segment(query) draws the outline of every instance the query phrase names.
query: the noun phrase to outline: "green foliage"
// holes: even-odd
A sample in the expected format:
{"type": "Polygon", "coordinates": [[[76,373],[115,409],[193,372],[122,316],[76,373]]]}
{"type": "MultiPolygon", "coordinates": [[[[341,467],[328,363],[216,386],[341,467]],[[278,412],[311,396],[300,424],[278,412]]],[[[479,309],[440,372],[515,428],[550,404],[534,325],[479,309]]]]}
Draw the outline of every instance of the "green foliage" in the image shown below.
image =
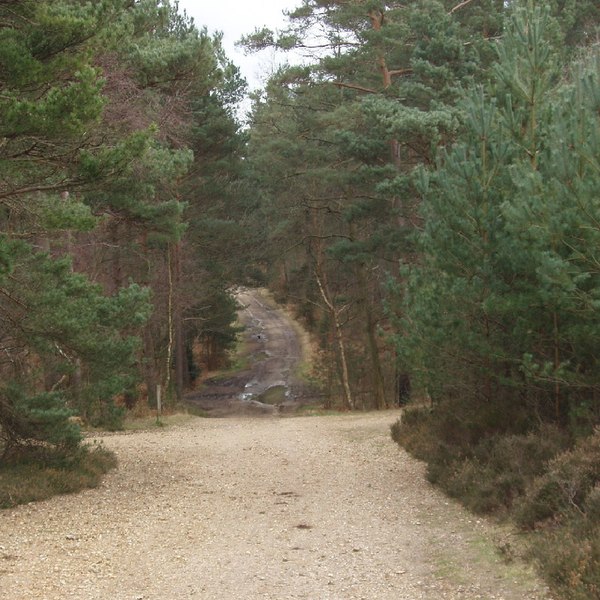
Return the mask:
{"type": "MultiPolygon", "coordinates": [[[[95,29],[102,26],[105,3],[95,7],[90,3],[70,2],[66,0],[48,0],[37,2],[21,0],[0,6],[0,16],[4,25],[0,34],[0,109],[3,115],[0,131],[4,141],[0,150],[0,172],[2,176],[0,198],[16,209],[14,198],[40,191],[74,189],[77,180],[76,171],[77,155],[82,147],[91,145],[89,133],[99,122],[105,103],[101,93],[102,81],[98,69],[90,62],[89,39],[95,29]]],[[[18,207],[20,212],[27,212],[28,207],[21,202],[18,207]]]]}
{"type": "MultiPolygon", "coordinates": [[[[131,378],[135,370],[135,352],[139,344],[132,334],[139,330],[149,316],[148,291],[135,285],[122,289],[113,297],[105,296],[99,286],[91,283],[82,274],[72,273],[70,259],[52,259],[44,254],[36,253],[27,245],[21,242],[9,243],[13,262],[10,277],[1,282],[5,298],[0,304],[0,320],[7,325],[1,340],[6,347],[10,347],[15,365],[32,352],[37,358],[38,367],[52,388],[59,387],[82,415],[94,401],[108,407],[112,404],[112,397],[131,385],[131,378]],[[70,380],[73,387],[64,385],[70,380]]],[[[26,377],[26,373],[16,374],[12,377],[26,377]]],[[[54,401],[56,396],[50,395],[49,400],[54,401]]]]}
{"type": "Polygon", "coordinates": [[[3,100],[2,107],[5,117],[3,121],[3,134],[52,137],[82,133],[88,124],[99,117],[103,103],[99,93],[101,84],[96,71],[89,66],[73,74],[75,80],[64,86],[50,89],[43,98],[34,98],[30,100],[26,96],[19,98],[9,91],[9,96],[3,100]]]}
{"type": "Polygon", "coordinates": [[[600,335],[597,307],[600,282],[596,250],[600,241],[598,196],[600,191],[598,97],[600,57],[594,49],[580,52],[579,61],[565,65],[564,57],[578,52],[563,45],[571,25],[560,15],[575,9],[575,3],[556,3],[525,9],[514,3],[489,84],[466,91],[460,110],[459,140],[438,157],[434,171],[421,170],[414,182],[423,195],[422,215],[424,227],[416,242],[422,259],[418,266],[407,266],[402,273],[408,285],[391,287],[402,299],[398,348],[403,364],[410,365],[413,388],[433,399],[432,412],[406,413],[406,420],[392,429],[395,440],[427,462],[429,478],[475,511],[509,513],[524,527],[542,529],[532,539],[532,554],[560,597],[581,600],[598,596],[598,433],[591,435],[600,420],[597,342],[600,335]]]}
{"type": "MultiPolygon", "coordinates": [[[[195,340],[199,342],[201,350],[199,358],[203,366],[210,370],[214,370],[229,366],[229,357],[231,352],[236,346],[241,329],[237,322],[237,311],[239,307],[230,290],[224,289],[218,275],[207,274],[204,279],[200,297],[196,303],[189,306],[186,311],[186,318],[190,324],[186,328],[187,346],[191,358],[191,349],[195,340]]],[[[192,376],[198,376],[198,366],[194,364],[192,360],[188,360],[192,376]]]]}
{"type": "Polygon", "coordinates": [[[64,450],[72,450],[77,447],[82,437],[78,426],[70,422],[69,418],[73,415],[73,411],[67,408],[65,399],[60,393],[47,393],[31,395],[15,384],[10,384],[0,389],[0,450],[6,456],[22,445],[50,444],[64,450]]]}
{"type": "Polygon", "coordinates": [[[89,206],[77,200],[73,200],[69,197],[65,198],[58,198],[53,195],[45,195],[38,198],[38,204],[35,210],[37,214],[39,226],[47,231],[90,231],[97,226],[97,219],[92,213],[89,206]]]}
{"type": "Polygon", "coordinates": [[[141,325],[147,316],[147,292],[136,286],[121,292],[114,298],[104,297],[99,286],[90,283],[82,274],[72,273],[70,259],[53,260],[44,254],[34,253],[25,245],[21,245],[13,272],[13,280],[4,284],[14,302],[28,309],[18,314],[21,329],[31,347],[41,352],[47,350],[56,343],[64,344],[64,353],[75,352],[80,356],[91,359],[96,356],[104,365],[112,361],[123,364],[127,362],[125,358],[131,350],[131,342],[116,338],[116,332],[126,324],[132,328],[141,325]]]}
{"type": "Polygon", "coordinates": [[[531,411],[563,423],[583,405],[591,409],[593,392],[599,384],[595,341],[600,334],[595,307],[600,286],[593,248],[598,247],[598,171],[596,161],[600,133],[597,115],[598,57],[593,55],[580,66],[574,66],[572,80],[566,84],[557,80],[557,60],[545,32],[554,30],[547,12],[526,13],[518,11],[499,49],[500,60],[493,89],[474,89],[463,104],[465,138],[442,157],[434,174],[422,173],[424,231],[418,243],[426,261],[410,273],[410,283],[405,295],[407,317],[399,351],[411,362],[432,395],[460,394],[473,400],[500,403],[508,395],[520,394],[531,411]]]}
{"type": "Polygon", "coordinates": [[[26,397],[64,403],[96,425],[119,428],[124,412],[113,403],[120,393],[134,394],[141,372],[169,362],[162,356],[174,322],[181,324],[186,296],[200,303],[199,282],[177,281],[182,293],[173,294],[173,266],[165,255],[186,236],[186,210],[214,183],[236,162],[229,158],[241,148],[233,112],[243,86],[238,70],[225,58],[218,35],[212,38],[178,10],[177,2],[166,0],[80,2],[76,0],[18,0],[0,4],[0,109],[2,113],[0,159],[0,299],[1,347],[0,379],[17,382],[26,397]],[[152,314],[153,321],[144,334],[144,356],[138,338],[152,314]],[[153,294],[133,281],[153,287],[153,294]]]}
{"type": "MultiPolygon", "coordinates": [[[[312,64],[282,69],[269,81],[264,95],[257,100],[249,144],[250,162],[260,205],[256,225],[277,251],[263,257],[269,278],[285,297],[300,303],[310,322],[334,325],[314,277],[318,269],[333,305],[344,312],[342,335],[350,361],[358,367],[351,369],[352,384],[376,398],[376,406],[391,400],[396,372],[388,357],[393,352],[376,332],[390,330],[381,306],[388,271],[396,272],[400,257],[415,258],[415,247],[409,235],[419,221],[413,172],[420,164],[432,165],[440,147],[448,144],[456,136],[459,123],[455,103],[464,85],[484,73],[474,41],[484,45],[483,32],[462,24],[441,2],[307,2],[289,15],[289,27],[279,35],[264,29],[246,40],[247,47],[301,48],[312,43],[311,34],[317,32],[324,45],[312,64]]],[[[333,364],[339,351],[334,333],[322,336],[333,364]]]]}

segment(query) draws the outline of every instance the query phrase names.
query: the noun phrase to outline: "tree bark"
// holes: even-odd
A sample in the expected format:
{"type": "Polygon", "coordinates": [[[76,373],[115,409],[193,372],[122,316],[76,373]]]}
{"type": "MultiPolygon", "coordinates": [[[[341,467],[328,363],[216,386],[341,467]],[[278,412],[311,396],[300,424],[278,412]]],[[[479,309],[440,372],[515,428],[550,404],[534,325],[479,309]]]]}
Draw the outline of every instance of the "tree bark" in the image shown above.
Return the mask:
{"type": "Polygon", "coordinates": [[[112,278],[112,292],[115,293],[122,287],[123,278],[121,258],[122,246],[122,240],[120,239],[119,224],[118,219],[113,219],[109,225],[110,237],[112,248],[111,264],[112,278]]]}
{"type": "MultiPolygon", "coordinates": [[[[384,56],[381,54],[377,57],[377,61],[383,80],[383,85],[384,89],[389,88],[392,82],[392,77],[384,56]]],[[[377,10],[373,10],[369,12],[369,16],[373,29],[378,32],[381,31],[384,20],[384,15],[383,11],[377,10]]]]}
{"type": "Polygon", "coordinates": [[[371,366],[371,377],[373,393],[374,407],[379,410],[385,408],[387,404],[386,399],[384,379],[377,341],[376,330],[376,323],[369,297],[369,284],[367,275],[364,266],[359,265],[357,269],[357,277],[362,295],[361,302],[364,313],[365,323],[365,328],[367,337],[371,366]]]}
{"type": "Polygon", "coordinates": [[[173,245],[173,317],[174,339],[175,379],[175,388],[177,401],[181,402],[183,398],[184,385],[186,368],[186,357],[183,324],[181,301],[179,291],[181,287],[181,240],[173,245]]]}
{"type": "Polygon", "coordinates": [[[172,378],[172,369],[174,345],[174,335],[173,300],[174,291],[173,284],[173,247],[170,243],[167,248],[167,278],[168,282],[167,297],[167,338],[168,336],[165,369],[165,381],[164,385],[165,393],[168,394],[172,378]]]}
{"type": "MultiPolygon", "coordinates": [[[[145,325],[143,333],[142,374],[147,390],[147,397],[148,405],[152,408],[157,408],[157,385],[159,381],[159,371],[155,354],[155,344],[152,329],[151,318],[145,325]]],[[[144,263],[147,267],[145,274],[142,278],[146,286],[151,287],[150,260],[146,233],[143,233],[140,242],[143,251],[144,259],[144,263]]]]}
{"type": "Polygon", "coordinates": [[[154,342],[150,326],[148,323],[144,330],[144,334],[143,338],[144,344],[144,359],[143,363],[144,379],[147,387],[148,405],[153,408],[157,407],[156,385],[157,387],[158,380],[155,357],[154,342]]]}

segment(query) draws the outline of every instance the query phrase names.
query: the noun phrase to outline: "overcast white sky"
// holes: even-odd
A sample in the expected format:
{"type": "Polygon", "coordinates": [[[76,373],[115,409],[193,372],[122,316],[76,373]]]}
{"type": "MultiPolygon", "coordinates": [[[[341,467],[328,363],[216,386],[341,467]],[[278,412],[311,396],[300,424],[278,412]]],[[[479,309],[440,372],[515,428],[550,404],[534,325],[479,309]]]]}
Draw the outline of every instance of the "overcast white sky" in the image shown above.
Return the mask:
{"type": "Polygon", "coordinates": [[[185,10],[189,16],[193,17],[195,24],[199,28],[206,26],[209,32],[222,31],[224,35],[223,43],[229,58],[241,69],[251,88],[262,87],[262,81],[269,72],[273,70],[275,56],[273,52],[268,50],[255,55],[245,56],[241,50],[235,48],[234,44],[243,35],[253,32],[256,27],[260,28],[265,25],[273,29],[284,28],[286,21],[282,11],[286,9],[295,8],[301,4],[301,0],[179,0],[180,9],[185,10]]]}

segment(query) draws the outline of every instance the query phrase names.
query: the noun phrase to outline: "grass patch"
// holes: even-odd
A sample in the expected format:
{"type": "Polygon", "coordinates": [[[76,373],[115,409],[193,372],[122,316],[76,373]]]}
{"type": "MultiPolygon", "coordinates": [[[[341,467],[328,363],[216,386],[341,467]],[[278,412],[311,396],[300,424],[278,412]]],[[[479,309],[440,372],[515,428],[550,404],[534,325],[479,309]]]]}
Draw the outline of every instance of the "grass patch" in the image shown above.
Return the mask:
{"type": "Polygon", "coordinates": [[[321,404],[304,404],[299,406],[295,412],[293,416],[339,416],[340,414],[344,414],[343,412],[328,408],[326,408],[321,404]]]}
{"type": "Polygon", "coordinates": [[[74,451],[67,452],[43,447],[27,448],[0,465],[0,508],[11,508],[18,505],[47,499],[56,495],[74,493],[83,489],[98,487],[104,474],[116,467],[117,462],[115,454],[97,444],[92,446],[83,446],[74,451]]]}
{"type": "Polygon", "coordinates": [[[194,417],[201,418],[212,418],[211,412],[201,408],[191,402],[186,404],[186,408],[185,409],[188,414],[194,417]]]}
{"type": "Polygon", "coordinates": [[[249,342],[245,340],[241,340],[236,345],[236,349],[232,351],[230,360],[227,367],[213,375],[210,375],[210,379],[215,381],[226,380],[233,374],[250,369],[251,349],[249,342]]]}
{"type": "Polygon", "coordinates": [[[234,325],[237,331],[233,347],[226,352],[226,359],[221,363],[221,367],[211,370],[202,371],[195,383],[194,389],[199,392],[204,386],[205,382],[212,384],[218,384],[221,382],[225,382],[233,376],[250,368],[253,354],[253,340],[249,337],[247,327],[238,320],[234,325]]]}
{"type": "Polygon", "coordinates": [[[463,571],[457,567],[457,563],[454,558],[446,555],[432,558],[432,562],[434,567],[434,571],[436,578],[451,581],[456,585],[464,585],[468,583],[462,575],[463,571]]]}

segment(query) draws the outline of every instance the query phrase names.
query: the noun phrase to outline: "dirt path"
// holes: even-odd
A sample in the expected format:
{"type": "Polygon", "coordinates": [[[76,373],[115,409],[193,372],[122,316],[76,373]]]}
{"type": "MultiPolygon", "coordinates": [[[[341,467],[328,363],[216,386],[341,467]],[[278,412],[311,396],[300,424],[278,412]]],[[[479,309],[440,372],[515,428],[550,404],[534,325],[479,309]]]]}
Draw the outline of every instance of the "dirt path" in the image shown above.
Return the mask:
{"type": "Polygon", "coordinates": [[[349,416],[245,419],[196,419],[181,428],[107,437],[104,443],[118,453],[120,466],[99,489],[0,512],[0,597],[15,600],[109,600],[247,599],[374,600],[497,599],[516,600],[548,598],[528,570],[519,564],[504,565],[493,549],[505,533],[469,515],[425,482],[422,465],[405,455],[389,438],[389,425],[398,417],[395,412],[349,416]]]}
{"type": "Polygon", "coordinates": [[[243,307],[240,317],[246,328],[246,336],[253,340],[254,346],[252,376],[245,386],[244,397],[258,399],[268,390],[278,386],[290,394],[295,381],[294,372],[302,357],[302,349],[297,336],[286,314],[280,309],[274,306],[269,297],[257,290],[241,289],[237,295],[237,300],[243,307]]]}
{"type": "Polygon", "coordinates": [[[248,365],[241,371],[221,377],[206,380],[200,390],[186,395],[186,401],[214,416],[271,414],[282,410],[289,412],[295,410],[300,402],[308,400],[315,393],[296,377],[296,370],[303,357],[303,349],[296,330],[287,314],[277,306],[266,290],[241,288],[234,295],[240,306],[239,319],[244,328],[242,335],[244,359],[248,365]]]}

